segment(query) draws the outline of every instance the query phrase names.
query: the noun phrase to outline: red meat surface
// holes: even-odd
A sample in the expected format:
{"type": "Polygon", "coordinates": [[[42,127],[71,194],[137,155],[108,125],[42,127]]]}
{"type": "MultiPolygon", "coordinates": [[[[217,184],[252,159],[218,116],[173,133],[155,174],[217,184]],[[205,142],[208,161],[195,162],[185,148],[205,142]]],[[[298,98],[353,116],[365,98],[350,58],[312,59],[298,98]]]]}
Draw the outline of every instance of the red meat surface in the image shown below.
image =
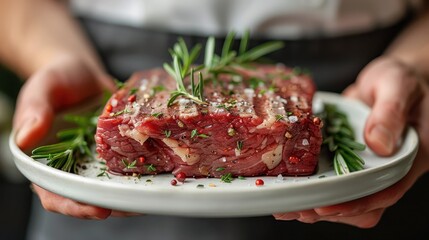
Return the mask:
{"type": "Polygon", "coordinates": [[[296,73],[291,69],[281,65],[257,65],[251,68],[235,68],[236,74],[222,74],[205,80],[204,97],[207,104],[197,104],[184,97],[177,98],[173,105],[166,107],[172,91],[176,89],[176,81],[162,69],[154,69],[136,73],[111,97],[99,119],[96,134],[96,149],[100,158],[105,160],[110,172],[122,174],[156,174],[166,172],[184,172],[187,176],[202,177],[219,177],[229,172],[232,176],[295,175],[311,175],[317,167],[322,140],[320,119],[312,115],[312,101],[316,88],[310,76],[296,73]]]}

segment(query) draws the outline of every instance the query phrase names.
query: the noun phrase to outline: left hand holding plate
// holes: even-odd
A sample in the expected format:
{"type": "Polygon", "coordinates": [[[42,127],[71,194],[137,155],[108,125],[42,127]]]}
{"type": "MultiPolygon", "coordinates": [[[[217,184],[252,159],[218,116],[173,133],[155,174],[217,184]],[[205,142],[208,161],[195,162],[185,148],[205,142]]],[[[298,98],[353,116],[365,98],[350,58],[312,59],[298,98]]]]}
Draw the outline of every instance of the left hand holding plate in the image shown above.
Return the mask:
{"type": "MultiPolygon", "coordinates": [[[[29,78],[20,93],[14,118],[14,127],[17,132],[17,136],[16,141],[20,148],[27,149],[31,147],[44,137],[50,128],[55,114],[64,109],[77,103],[85,100],[101,92],[103,88],[114,89],[114,85],[109,76],[99,69],[92,69],[80,59],[69,56],[61,56],[45,66],[29,78]]],[[[80,218],[91,219],[104,219],[112,215],[123,216],[129,213],[115,212],[109,209],[84,204],[58,195],[50,192],[32,183],[34,191],[39,197],[43,206],[46,210],[80,218]]]]}

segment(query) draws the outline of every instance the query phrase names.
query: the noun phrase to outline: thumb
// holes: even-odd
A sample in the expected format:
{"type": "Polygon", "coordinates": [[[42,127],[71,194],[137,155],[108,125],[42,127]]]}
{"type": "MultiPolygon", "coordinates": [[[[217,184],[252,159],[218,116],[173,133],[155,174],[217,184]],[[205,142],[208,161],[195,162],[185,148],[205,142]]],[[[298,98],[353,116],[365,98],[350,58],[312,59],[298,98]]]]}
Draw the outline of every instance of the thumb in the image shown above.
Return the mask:
{"type": "Polygon", "coordinates": [[[17,107],[14,118],[14,130],[16,134],[16,144],[22,149],[27,149],[31,147],[43,138],[49,130],[53,120],[54,115],[54,111],[49,101],[46,91],[39,86],[34,86],[29,80],[22,88],[18,97],[17,107]]]}
{"type": "Polygon", "coordinates": [[[378,154],[384,156],[392,154],[395,150],[401,138],[402,133],[407,123],[409,111],[411,107],[416,101],[420,95],[418,85],[418,81],[412,76],[404,74],[400,77],[397,71],[396,73],[386,76],[375,84],[372,89],[372,93],[374,101],[372,110],[368,118],[365,128],[365,139],[368,145],[378,154]]]}
{"type": "Polygon", "coordinates": [[[96,96],[101,92],[103,88],[112,89],[114,85],[110,77],[105,74],[98,73],[93,71],[80,62],[72,61],[66,59],[35,73],[24,85],[19,94],[14,119],[14,129],[16,133],[16,140],[17,144],[20,148],[25,149],[32,147],[42,139],[51,128],[54,118],[56,112],[63,110],[76,104],[86,99],[92,98],[96,96]]]}

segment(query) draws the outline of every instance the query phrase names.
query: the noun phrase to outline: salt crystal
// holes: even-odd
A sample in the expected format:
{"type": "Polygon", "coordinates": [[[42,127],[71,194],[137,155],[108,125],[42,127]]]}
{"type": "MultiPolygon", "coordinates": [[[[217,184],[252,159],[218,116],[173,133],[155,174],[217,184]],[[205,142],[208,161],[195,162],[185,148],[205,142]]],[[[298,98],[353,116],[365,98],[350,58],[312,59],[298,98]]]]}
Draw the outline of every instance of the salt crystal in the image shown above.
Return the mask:
{"type": "Polygon", "coordinates": [[[182,105],[186,105],[190,103],[191,101],[187,99],[183,98],[180,98],[179,100],[179,104],[182,105]]]}
{"type": "Polygon", "coordinates": [[[282,175],[280,174],[279,174],[276,179],[275,182],[276,183],[280,183],[284,181],[284,179],[282,175]]]}
{"type": "Polygon", "coordinates": [[[235,156],[240,156],[241,154],[241,150],[238,150],[236,147],[235,150],[235,156]]]}
{"type": "Polygon", "coordinates": [[[279,96],[276,96],[276,100],[280,101],[282,103],[287,104],[287,100],[279,96]]]}
{"type": "Polygon", "coordinates": [[[112,107],[116,107],[118,103],[118,100],[116,99],[112,99],[111,104],[112,107]]]}
{"type": "Polygon", "coordinates": [[[289,116],[288,118],[291,123],[294,123],[298,121],[298,117],[296,116],[289,116]]]}
{"type": "Polygon", "coordinates": [[[141,91],[145,91],[147,88],[148,80],[144,78],[142,79],[141,80],[140,89],[141,91]]]}
{"type": "Polygon", "coordinates": [[[303,147],[304,146],[308,146],[309,145],[309,141],[307,139],[303,139],[302,142],[303,147]]]}
{"type": "Polygon", "coordinates": [[[249,98],[253,97],[254,93],[254,89],[250,88],[246,88],[243,90],[247,97],[249,98]]]}

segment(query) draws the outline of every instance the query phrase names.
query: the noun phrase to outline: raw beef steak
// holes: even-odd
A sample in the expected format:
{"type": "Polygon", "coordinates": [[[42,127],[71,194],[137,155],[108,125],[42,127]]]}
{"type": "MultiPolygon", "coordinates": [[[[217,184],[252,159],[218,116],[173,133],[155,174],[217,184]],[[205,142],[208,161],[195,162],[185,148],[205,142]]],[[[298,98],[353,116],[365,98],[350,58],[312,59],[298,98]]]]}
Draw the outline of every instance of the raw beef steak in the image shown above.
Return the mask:
{"type": "Polygon", "coordinates": [[[312,99],[316,89],[310,76],[297,73],[291,69],[281,65],[256,65],[251,68],[235,68],[236,74],[227,73],[205,80],[204,97],[206,104],[198,104],[184,97],[178,97],[174,103],[168,107],[167,103],[170,97],[170,93],[176,89],[176,82],[164,69],[156,69],[135,73],[127,83],[111,97],[99,119],[96,135],[96,149],[100,158],[104,159],[111,172],[128,175],[135,174],[156,174],[166,172],[184,172],[187,176],[202,177],[219,177],[226,174],[234,176],[285,175],[308,175],[313,173],[318,163],[318,157],[322,140],[320,119],[312,115],[312,99]]]}

